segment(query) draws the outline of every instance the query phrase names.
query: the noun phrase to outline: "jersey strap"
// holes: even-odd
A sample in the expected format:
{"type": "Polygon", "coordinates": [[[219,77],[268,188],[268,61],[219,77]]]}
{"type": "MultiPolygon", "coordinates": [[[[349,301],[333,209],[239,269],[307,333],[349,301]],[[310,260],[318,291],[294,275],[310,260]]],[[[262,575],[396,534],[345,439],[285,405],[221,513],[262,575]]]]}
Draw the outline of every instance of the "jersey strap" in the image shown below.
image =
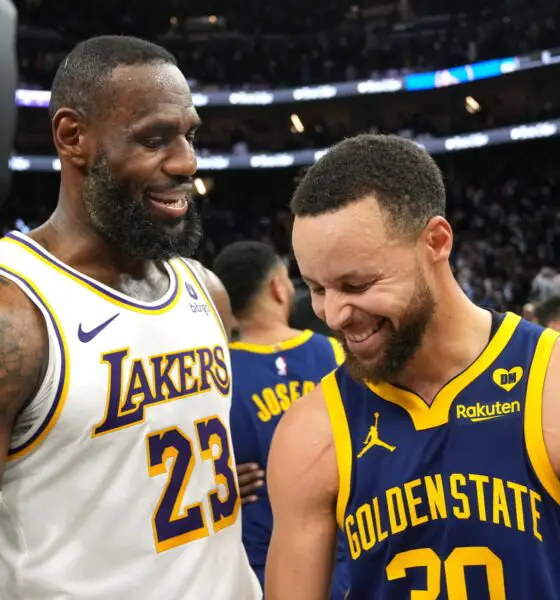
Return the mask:
{"type": "Polygon", "coordinates": [[[560,481],[554,471],[547,454],[543,433],[543,390],[550,359],[554,346],[560,334],[547,328],[543,333],[540,338],[534,355],[529,373],[524,420],[525,443],[528,456],[534,471],[540,482],[554,500],[560,505],[560,481]]]}
{"type": "Polygon", "coordinates": [[[450,409],[453,402],[459,394],[493,364],[507,346],[521,320],[519,316],[512,313],[507,313],[498,330],[481,354],[471,365],[442,388],[438,393],[431,404],[429,405],[417,394],[409,390],[398,387],[386,382],[375,384],[369,382],[365,383],[375,394],[387,401],[402,407],[408,412],[417,431],[429,429],[441,426],[448,422],[450,409]]]}
{"type": "Polygon", "coordinates": [[[333,352],[336,364],[339,366],[344,362],[346,357],[343,349],[340,343],[335,338],[327,337],[333,349],[333,352]]]}
{"type": "Polygon", "coordinates": [[[336,516],[339,527],[343,528],[346,509],[350,495],[352,467],[352,445],[349,426],[347,418],[336,377],[336,370],[323,378],[321,385],[332,429],[339,476],[339,489],[336,508],[336,516]]]}
{"type": "MultiPolygon", "coordinates": [[[[0,275],[14,282],[22,291],[40,310],[47,324],[51,326],[56,338],[60,353],[60,371],[53,398],[46,416],[34,426],[33,433],[29,436],[19,445],[10,448],[8,454],[8,461],[12,461],[20,458],[27,454],[42,442],[58,421],[65,403],[68,389],[69,375],[69,359],[68,346],[60,323],[53,309],[38,289],[26,278],[21,274],[4,266],[0,266],[0,275]]],[[[48,343],[52,342],[50,334],[48,343]]],[[[40,389],[44,389],[43,383],[40,389]]]]}

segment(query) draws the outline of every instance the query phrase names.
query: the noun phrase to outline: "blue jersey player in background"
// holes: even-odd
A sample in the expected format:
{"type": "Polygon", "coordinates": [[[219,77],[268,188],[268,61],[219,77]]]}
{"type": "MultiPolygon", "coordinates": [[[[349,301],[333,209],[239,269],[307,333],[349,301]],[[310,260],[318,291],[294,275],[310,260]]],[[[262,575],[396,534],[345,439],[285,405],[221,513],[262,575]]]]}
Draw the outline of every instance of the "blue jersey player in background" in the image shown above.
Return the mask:
{"type": "MultiPolygon", "coordinates": [[[[260,242],[235,242],[223,250],[214,262],[214,271],[223,283],[228,293],[240,340],[230,344],[233,376],[231,426],[235,455],[238,463],[256,463],[262,466],[267,465],[269,449],[274,432],[281,418],[297,399],[313,390],[324,376],[335,369],[344,359],[344,352],[336,340],[308,330],[302,331],[291,328],[289,322],[294,296],[294,289],[286,268],[271,246],[260,242]]],[[[261,487],[251,501],[243,506],[243,540],[251,565],[264,586],[264,568],[273,527],[271,507],[266,489],[261,487]]],[[[331,600],[343,600],[349,587],[341,550],[339,556],[340,563],[335,570],[330,596],[331,600]]]]}
{"type": "Polygon", "coordinates": [[[324,600],[328,585],[338,523],[345,536],[351,584],[347,600],[557,600],[560,596],[560,354],[559,333],[527,321],[514,314],[497,314],[471,303],[454,278],[450,262],[453,243],[452,227],[445,218],[446,196],[441,173],[431,156],[411,142],[395,136],[362,135],[339,142],[308,171],[293,196],[293,248],[302,276],[310,288],[314,310],[341,339],[346,351],[346,362],[290,410],[279,424],[271,447],[267,479],[275,525],[267,559],[266,600],[324,600]]]}

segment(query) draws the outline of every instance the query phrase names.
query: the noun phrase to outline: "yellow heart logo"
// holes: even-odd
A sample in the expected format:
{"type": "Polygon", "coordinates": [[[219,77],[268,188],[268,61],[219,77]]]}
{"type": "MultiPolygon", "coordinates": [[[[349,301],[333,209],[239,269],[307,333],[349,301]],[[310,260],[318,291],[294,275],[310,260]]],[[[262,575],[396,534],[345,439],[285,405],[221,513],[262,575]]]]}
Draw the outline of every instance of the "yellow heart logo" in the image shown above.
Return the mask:
{"type": "Polygon", "coordinates": [[[502,368],[496,369],[493,373],[493,380],[496,385],[509,392],[516,386],[522,378],[523,374],[523,367],[516,366],[508,371],[508,370],[502,368]]]}

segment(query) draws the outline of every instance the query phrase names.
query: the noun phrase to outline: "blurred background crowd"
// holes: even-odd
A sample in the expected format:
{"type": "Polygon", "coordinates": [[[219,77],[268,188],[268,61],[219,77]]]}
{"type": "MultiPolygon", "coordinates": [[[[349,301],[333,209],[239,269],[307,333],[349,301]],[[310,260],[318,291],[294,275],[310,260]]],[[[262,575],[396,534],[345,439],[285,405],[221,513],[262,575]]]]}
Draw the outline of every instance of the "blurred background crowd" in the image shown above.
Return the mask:
{"type": "Polygon", "coordinates": [[[23,0],[20,11],[21,27],[21,77],[26,84],[48,86],[60,60],[76,41],[100,32],[116,32],[150,38],[173,51],[193,87],[239,88],[301,85],[368,78],[373,74],[390,73],[396,70],[430,70],[553,47],[558,39],[558,4],[551,0],[485,2],[481,0],[321,0],[286,0],[280,4],[256,0],[232,0],[146,3],[124,0],[116,6],[110,0],[76,3],[23,0]]]}
{"type": "MultiPolygon", "coordinates": [[[[395,76],[418,71],[448,68],[483,60],[540,53],[546,49],[555,57],[560,44],[558,3],[552,0],[485,2],[478,0],[288,0],[276,4],[255,0],[120,2],[73,3],[69,0],[22,0],[19,5],[18,53],[20,62],[20,88],[48,90],[59,61],[76,42],[95,33],[118,33],[138,35],[159,42],[175,54],[194,91],[273,89],[395,76]]],[[[556,163],[560,142],[554,135],[540,139],[444,153],[436,156],[446,179],[449,207],[448,216],[455,230],[454,271],[464,290],[476,303],[496,309],[521,311],[527,302],[537,303],[560,294],[560,213],[558,209],[560,177],[556,163]]],[[[546,66],[477,81],[418,92],[406,91],[260,106],[199,107],[204,124],[196,143],[199,155],[266,153],[325,148],[347,136],[366,131],[393,133],[420,141],[560,118],[560,66],[553,61],[546,66]]],[[[206,236],[197,257],[210,268],[215,255],[225,244],[238,239],[256,239],[271,242],[286,260],[297,283],[298,275],[290,249],[291,217],[287,206],[295,183],[301,175],[299,167],[290,168],[201,171],[196,188],[206,236]]],[[[57,172],[16,171],[11,196],[0,217],[3,232],[16,228],[25,231],[45,219],[55,205],[58,181],[57,172]]],[[[21,107],[14,151],[21,155],[54,155],[47,112],[45,108],[21,107]]]]}

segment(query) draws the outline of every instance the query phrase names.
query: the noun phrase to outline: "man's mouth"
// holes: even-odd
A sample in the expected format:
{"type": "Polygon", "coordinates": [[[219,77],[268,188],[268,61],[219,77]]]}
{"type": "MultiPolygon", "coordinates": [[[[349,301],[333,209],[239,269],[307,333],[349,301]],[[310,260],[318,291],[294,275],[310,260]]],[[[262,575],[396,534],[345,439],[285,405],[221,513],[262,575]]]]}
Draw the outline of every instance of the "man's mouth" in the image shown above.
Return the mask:
{"type": "Polygon", "coordinates": [[[168,193],[166,194],[161,194],[149,193],[149,199],[153,202],[159,203],[168,206],[177,208],[181,208],[187,206],[187,197],[185,193],[180,195],[168,193]]]}
{"type": "Polygon", "coordinates": [[[362,332],[351,334],[353,335],[347,334],[345,336],[347,340],[355,344],[363,343],[365,341],[380,331],[380,329],[385,325],[386,319],[382,317],[375,326],[369,329],[362,332]]]}
{"type": "Polygon", "coordinates": [[[158,213],[163,214],[169,217],[179,218],[186,214],[190,197],[190,193],[184,188],[181,189],[177,188],[163,192],[149,192],[147,196],[153,209],[158,213]]]}

